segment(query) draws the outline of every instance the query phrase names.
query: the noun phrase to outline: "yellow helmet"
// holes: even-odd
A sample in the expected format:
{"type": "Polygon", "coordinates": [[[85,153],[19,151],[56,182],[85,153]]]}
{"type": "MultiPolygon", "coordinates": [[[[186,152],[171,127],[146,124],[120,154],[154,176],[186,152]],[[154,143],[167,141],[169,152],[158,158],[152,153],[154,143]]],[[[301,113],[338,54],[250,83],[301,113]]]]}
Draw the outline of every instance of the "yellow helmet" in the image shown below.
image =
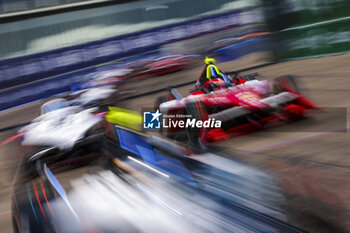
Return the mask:
{"type": "Polygon", "coordinates": [[[210,64],[215,64],[216,62],[217,61],[213,58],[206,57],[205,59],[205,63],[209,65],[210,64]]]}

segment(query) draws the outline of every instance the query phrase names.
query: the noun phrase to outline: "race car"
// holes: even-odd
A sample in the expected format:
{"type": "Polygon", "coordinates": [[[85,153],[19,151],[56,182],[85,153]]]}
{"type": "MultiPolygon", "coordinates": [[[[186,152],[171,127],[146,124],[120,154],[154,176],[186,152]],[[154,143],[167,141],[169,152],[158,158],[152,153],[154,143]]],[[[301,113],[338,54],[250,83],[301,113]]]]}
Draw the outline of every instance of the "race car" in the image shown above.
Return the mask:
{"type": "Polygon", "coordinates": [[[153,58],[143,59],[127,63],[126,66],[129,69],[133,70],[132,74],[131,76],[135,78],[144,78],[153,76],[162,75],[178,71],[192,67],[195,63],[198,56],[194,55],[171,55],[167,56],[163,56],[158,58],[151,59],[153,58]]]}
{"type": "Polygon", "coordinates": [[[110,106],[114,106],[119,98],[120,96],[120,87],[112,86],[98,86],[98,87],[82,89],[71,93],[66,97],[69,101],[69,105],[80,106],[86,108],[98,107],[100,111],[106,111],[109,105],[110,106]]]}
{"type": "Polygon", "coordinates": [[[121,68],[114,68],[110,69],[100,70],[95,72],[84,76],[80,82],[75,84],[71,86],[71,92],[65,97],[70,101],[70,105],[78,105],[86,107],[84,108],[94,107],[98,106],[101,110],[106,111],[108,106],[114,106],[119,98],[123,93],[123,86],[126,82],[133,70],[121,68]]]}
{"type": "Polygon", "coordinates": [[[202,155],[220,162],[214,166],[182,155],[182,147],[158,137],[147,135],[110,124],[106,139],[95,143],[99,149],[96,156],[90,157],[87,150],[78,164],[73,151],[61,161],[53,161],[49,158],[61,156],[58,151],[42,150],[32,156],[32,161],[36,165],[19,171],[15,178],[12,202],[12,215],[14,232],[42,233],[55,232],[104,232],[109,233],[122,232],[269,232],[300,233],[304,231],[287,223],[288,215],[283,208],[285,203],[281,190],[271,176],[245,164],[209,153],[202,155]],[[81,163],[89,159],[89,163],[81,163]],[[219,167],[222,163],[227,167],[219,167]],[[29,170],[33,176],[27,175],[29,170]]]}
{"type": "Polygon", "coordinates": [[[132,69],[118,68],[108,68],[110,69],[99,70],[95,72],[88,74],[83,77],[82,76],[82,81],[71,86],[71,90],[73,91],[92,88],[98,87],[109,86],[116,86],[120,84],[124,80],[128,79],[133,71],[132,69]]]}
{"type": "Polygon", "coordinates": [[[68,101],[61,98],[48,101],[41,106],[41,115],[33,120],[27,125],[18,130],[21,139],[18,143],[18,156],[24,165],[21,167],[25,170],[35,165],[35,160],[43,154],[42,152],[49,153],[57,156],[51,156],[49,161],[59,161],[72,157],[78,157],[83,153],[96,151],[95,142],[101,140],[104,136],[104,126],[102,123],[102,118],[97,112],[97,108],[90,108],[86,109],[81,106],[70,106],[68,101]]]}
{"type": "Polygon", "coordinates": [[[180,138],[185,135],[192,143],[197,144],[201,142],[212,142],[221,139],[226,138],[231,134],[240,135],[245,134],[274,125],[298,120],[303,118],[305,111],[311,109],[318,107],[302,94],[294,76],[287,75],[275,78],[273,82],[265,80],[258,80],[259,74],[255,73],[243,75],[234,72],[234,75],[225,75],[225,80],[221,78],[212,79],[206,81],[201,89],[192,90],[189,96],[183,98],[176,89],[172,89],[169,95],[159,97],[155,103],[155,109],[160,111],[163,115],[163,123],[161,132],[164,136],[174,138],[180,138]]]}

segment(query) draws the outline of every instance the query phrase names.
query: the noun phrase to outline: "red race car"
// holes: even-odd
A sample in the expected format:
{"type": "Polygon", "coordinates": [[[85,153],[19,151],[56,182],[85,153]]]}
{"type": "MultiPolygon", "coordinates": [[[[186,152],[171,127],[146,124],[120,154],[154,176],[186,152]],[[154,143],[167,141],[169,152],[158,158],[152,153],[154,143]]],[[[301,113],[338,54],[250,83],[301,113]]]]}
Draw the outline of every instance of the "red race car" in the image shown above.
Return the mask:
{"type": "Polygon", "coordinates": [[[303,118],[306,110],[312,109],[318,107],[303,95],[298,87],[295,77],[290,75],[283,76],[275,78],[273,82],[265,80],[258,80],[259,75],[255,73],[241,76],[236,75],[236,77],[226,76],[225,80],[220,78],[208,80],[201,89],[193,90],[189,96],[183,98],[175,89],[171,89],[171,94],[160,97],[156,100],[155,109],[162,113],[162,124],[161,133],[165,136],[175,138],[179,138],[184,135],[193,143],[197,144],[200,142],[210,142],[225,138],[230,134],[241,135],[278,124],[299,120],[303,118]]]}

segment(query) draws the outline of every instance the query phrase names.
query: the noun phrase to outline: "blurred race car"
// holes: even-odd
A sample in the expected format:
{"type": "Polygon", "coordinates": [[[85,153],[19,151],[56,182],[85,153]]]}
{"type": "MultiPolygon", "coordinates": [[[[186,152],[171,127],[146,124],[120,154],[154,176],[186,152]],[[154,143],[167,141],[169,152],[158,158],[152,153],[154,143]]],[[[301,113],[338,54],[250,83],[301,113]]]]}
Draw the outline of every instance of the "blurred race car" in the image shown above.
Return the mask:
{"type": "Polygon", "coordinates": [[[51,100],[41,106],[41,115],[33,120],[28,125],[21,128],[19,132],[22,136],[20,141],[18,143],[18,158],[20,158],[25,165],[23,169],[36,165],[33,162],[41,155],[40,151],[45,151],[45,153],[58,154],[58,156],[52,156],[51,159],[55,161],[65,160],[67,157],[77,157],[81,155],[83,150],[92,152],[96,150],[96,148],[92,142],[99,141],[104,134],[103,126],[101,122],[102,118],[96,112],[97,108],[92,108],[86,109],[81,106],[70,106],[67,100],[59,98],[51,100]],[[90,147],[86,145],[90,143],[90,147]]]}
{"type": "MultiPolygon", "coordinates": [[[[94,143],[100,149],[97,155],[87,163],[77,165],[76,158],[68,157],[59,162],[51,159],[60,155],[59,151],[42,150],[33,155],[34,166],[29,167],[16,177],[12,201],[12,212],[14,232],[40,233],[45,232],[76,232],[103,232],[107,233],[118,232],[272,232],[294,233],[303,231],[286,223],[287,216],[283,210],[284,200],[282,193],[270,176],[244,164],[208,153],[203,156],[221,160],[227,166],[224,170],[182,155],[183,148],[158,137],[143,134],[117,126],[109,125],[105,139],[94,143]],[[33,176],[26,176],[29,170],[33,176]]],[[[81,158],[85,161],[88,154],[81,158]]]]}
{"type": "Polygon", "coordinates": [[[117,86],[101,86],[99,87],[90,88],[82,89],[71,93],[66,97],[69,101],[69,105],[80,106],[86,108],[98,107],[100,111],[106,111],[108,106],[114,106],[117,102],[120,96],[121,91],[120,90],[120,86],[116,87],[117,86]]]}
{"type": "Polygon", "coordinates": [[[183,98],[175,89],[171,89],[171,94],[164,96],[158,98],[155,103],[155,109],[160,111],[163,115],[163,123],[161,132],[166,136],[175,138],[184,133],[191,142],[197,144],[200,142],[209,142],[225,138],[230,134],[236,134],[241,135],[277,124],[289,122],[302,119],[305,111],[317,107],[301,93],[294,76],[288,75],[275,78],[273,82],[265,80],[258,80],[259,75],[256,73],[244,75],[240,75],[236,73],[232,76],[226,75],[226,80],[219,78],[208,80],[202,89],[193,90],[189,96],[183,98]]]}
{"type": "Polygon", "coordinates": [[[169,56],[165,56],[153,59],[149,58],[135,61],[127,63],[126,67],[133,70],[132,76],[136,78],[144,78],[153,76],[162,75],[178,71],[192,67],[195,63],[196,59],[199,56],[193,55],[171,55],[169,56]]]}
{"type": "Polygon", "coordinates": [[[129,78],[133,70],[129,69],[121,68],[114,68],[112,69],[100,70],[86,75],[82,78],[82,82],[75,84],[71,87],[72,92],[73,91],[92,88],[98,87],[109,86],[117,86],[123,81],[129,78]]]}
{"type": "Polygon", "coordinates": [[[253,39],[261,37],[267,36],[271,33],[267,32],[252,32],[254,33],[249,33],[244,35],[217,40],[218,41],[213,42],[213,44],[207,48],[206,53],[207,55],[211,57],[214,52],[219,49],[236,44],[243,42],[247,40],[253,39]]]}
{"type": "Polygon", "coordinates": [[[85,108],[96,107],[100,108],[101,111],[106,111],[108,108],[108,106],[115,106],[118,100],[123,93],[124,85],[131,76],[132,70],[128,69],[120,68],[115,68],[111,69],[100,70],[95,72],[87,75],[82,78],[82,81],[71,86],[71,91],[66,97],[70,105],[77,105],[85,107],[85,108]]]}

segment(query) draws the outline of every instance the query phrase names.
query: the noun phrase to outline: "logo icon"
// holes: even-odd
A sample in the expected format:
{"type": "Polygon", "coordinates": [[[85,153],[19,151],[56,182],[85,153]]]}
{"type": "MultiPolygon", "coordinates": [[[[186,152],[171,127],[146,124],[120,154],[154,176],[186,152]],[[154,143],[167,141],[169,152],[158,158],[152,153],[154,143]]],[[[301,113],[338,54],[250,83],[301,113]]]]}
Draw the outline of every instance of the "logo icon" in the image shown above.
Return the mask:
{"type": "Polygon", "coordinates": [[[148,111],[143,112],[143,128],[146,129],[160,129],[161,125],[160,116],[163,114],[161,114],[158,109],[156,112],[152,112],[148,111]]]}

